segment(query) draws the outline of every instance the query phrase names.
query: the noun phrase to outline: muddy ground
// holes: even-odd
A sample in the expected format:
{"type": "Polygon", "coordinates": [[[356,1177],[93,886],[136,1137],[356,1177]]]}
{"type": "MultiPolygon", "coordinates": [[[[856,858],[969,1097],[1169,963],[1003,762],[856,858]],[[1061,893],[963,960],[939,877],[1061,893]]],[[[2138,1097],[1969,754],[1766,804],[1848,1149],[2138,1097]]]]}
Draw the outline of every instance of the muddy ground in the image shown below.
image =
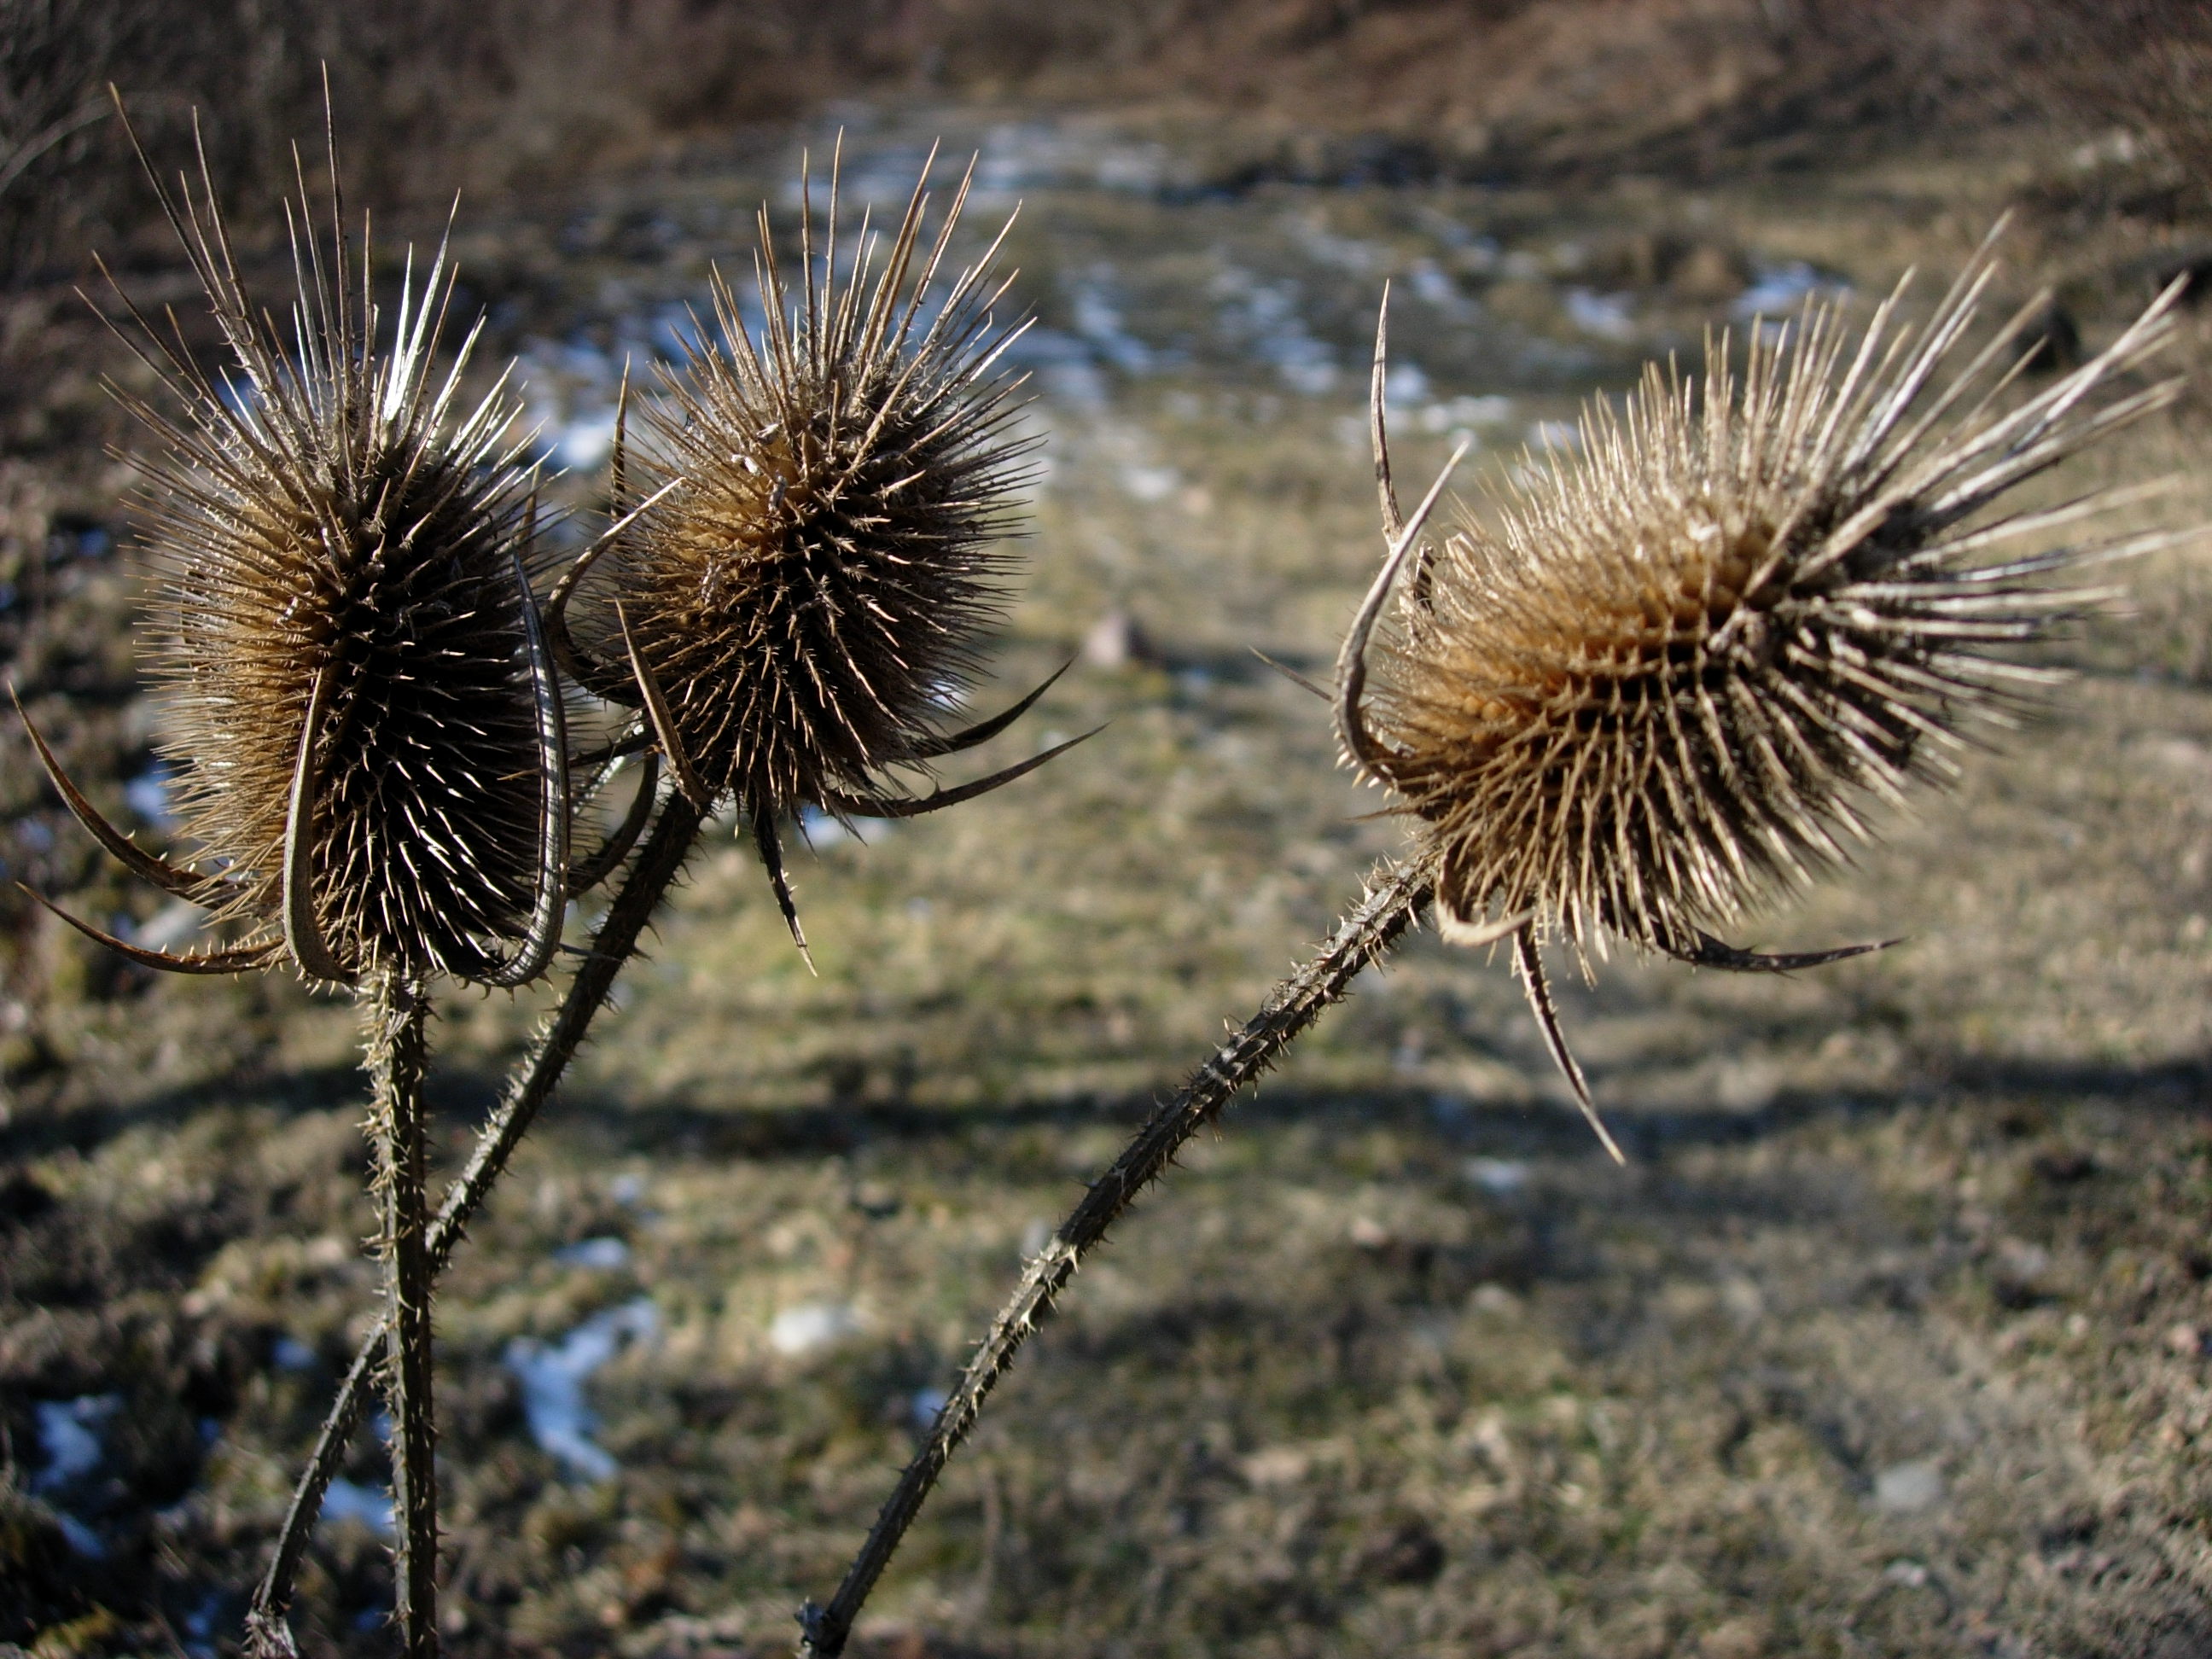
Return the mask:
{"type": "MultiPolygon", "coordinates": [[[[1563,993],[1568,1022],[1631,1160],[1612,1168],[1573,1116],[1504,967],[1414,939],[1142,1205],[1004,1389],[873,1603],[862,1647],[888,1655],[2212,1655],[2212,1145],[2205,1000],[2212,956],[2212,595],[2201,548],[2133,568],[2131,605],[2062,647],[2075,684],[1754,943],[1906,942],[1814,976],[1749,981],[1618,961],[1563,993]]],[[[2009,296],[2050,280],[2094,347],[2205,232],[2118,149],[2003,142],[1699,190],[1633,179],[1592,193],[1282,180],[1237,172],[1233,137],[927,110],[846,118],[891,177],[932,124],[1027,160],[1011,172],[1048,465],[988,708],[1075,655],[1079,665],[986,764],[1110,719],[1106,732],[1037,776],[957,812],[858,837],[823,832],[797,872],[819,977],[793,954],[744,843],[717,837],[454,1269],[440,1306],[451,1649],[470,1653],[768,1654],[835,1578],[1017,1268],[1146,1109],[1331,921],[1400,832],[1335,770],[1322,708],[1249,654],[1323,666],[1376,556],[1357,356],[1383,276],[1405,293],[1402,471],[1418,474],[1468,430],[1487,466],[1711,322],[1742,327],[1747,290],[1827,289],[1862,310],[1914,262],[1942,280],[2011,206],[2009,296]]],[[[40,1656],[228,1651],[304,1449],[374,1298],[349,1009],[277,981],[149,981],[9,901],[0,1017],[0,1638],[40,1656]]],[[[61,294],[15,302],[0,520],[8,672],[102,801],[156,831],[163,802],[128,628],[136,584],[95,370],[130,373],[61,294]]],[[[465,231],[464,268],[588,503],[609,364],[668,320],[793,160],[776,138],[465,231]]],[[[296,1620],[307,1651],[370,1655],[391,1645],[380,1447],[365,1431],[315,1547],[296,1620]]],[[[102,920],[176,927],[88,851],[9,736],[0,757],[6,871],[102,920]]],[[[449,998],[437,1099],[456,1161],[543,998],[449,998]]],[[[2141,520],[2212,519],[2203,396],[2051,485],[2182,476],[2141,520]]]]}

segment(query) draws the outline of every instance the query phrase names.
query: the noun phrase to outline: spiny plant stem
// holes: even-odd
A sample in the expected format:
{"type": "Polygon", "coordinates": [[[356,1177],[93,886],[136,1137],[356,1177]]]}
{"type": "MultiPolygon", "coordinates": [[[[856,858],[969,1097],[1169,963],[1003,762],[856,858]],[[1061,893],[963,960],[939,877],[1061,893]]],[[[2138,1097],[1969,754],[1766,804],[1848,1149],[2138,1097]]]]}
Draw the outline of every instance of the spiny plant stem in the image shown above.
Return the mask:
{"type": "MultiPolygon", "coordinates": [[[[698,837],[704,815],[679,794],[669,798],[569,986],[562,1005],[514,1076],[499,1109],[482,1130],[469,1163],[451,1188],[424,1239],[428,1275],[440,1273],[586,1035],[589,1025],[698,837]]],[[[297,1650],[283,1618],[326,1489],[338,1468],[368,1395],[389,1328],[389,1316],[363,1340],[325,1420],[319,1440],[295,1490],[269,1571],[256,1590],[247,1620],[249,1659],[295,1659],[297,1650]]]]}
{"type": "Polygon", "coordinates": [[[392,1414],[393,1492],[398,1540],[397,1611],[406,1659],[434,1659],[438,1650],[436,1620],[437,1509],[430,1261],[428,1249],[427,1151],[422,1091],[428,1058],[426,1032],[428,1002],[419,986],[386,969],[370,980],[362,993],[364,1043],[373,1089],[369,1127],[382,1205],[379,1243],[385,1271],[388,1340],[385,1384],[392,1414]]]}
{"type": "Polygon", "coordinates": [[[1093,1183],[1048,1243],[1030,1261],[954,1392],[936,1416],[928,1441],[906,1468],[827,1608],[808,1602],[800,1614],[802,1659],[833,1659],[842,1654],[859,1613],[951,1457],[972,1427],[986,1399],[1032,1330],[1052,1313],[1058,1296],[1081,1262],[1146,1188],[1161,1176],[1185,1143],[1245,1086],[1256,1079],[1326,1008],[1342,999],[1357,974],[1390,950],[1432,897],[1432,872],[1424,866],[1384,866],[1361,902],[1310,961],[1275,988],[1261,1011],[1193,1074],[1176,1096],[1160,1104],[1110,1169],[1093,1183]]]}

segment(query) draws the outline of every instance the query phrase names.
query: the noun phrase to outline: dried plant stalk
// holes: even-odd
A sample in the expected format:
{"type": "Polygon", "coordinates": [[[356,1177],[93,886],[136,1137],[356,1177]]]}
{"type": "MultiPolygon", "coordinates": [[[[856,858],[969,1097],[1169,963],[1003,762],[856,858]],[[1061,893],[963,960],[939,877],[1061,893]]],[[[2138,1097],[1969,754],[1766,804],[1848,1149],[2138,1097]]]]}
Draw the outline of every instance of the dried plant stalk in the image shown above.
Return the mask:
{"type": "MultiPolygon", "coordinates": [[[[695,844],[703,820],[697,809],[677,795],[665,803],[573,980],[558,1012],[544,1026],[423,1237],[422,1256],[430,1277],[440,1273],[584,1039],[589,1026],[695,844]]],[[[270,1567],[255,1591],[248,1617],[249,1652],[257,1659],[295,1659],[297,1650],[283,1617],[325,1494],[342,1462],[393,1328],[391,1313],[364,1339],[343,1382],[292,1499],[270,1567]]]]}
{"type": "Polygon", "coordinates": [[[407,1659],[433,1659],[438,1650],[436,1617],[437,1500],[430,1261],[427,1246],[427,1140],[422,1096],[428,1055],[425,1030],[430,1005],[419,988],[386,970],[371,980],[362,993],[364,1044],[373,1088],[368,1130],[375,1157],[374,1182],[381,1200],[380,1244],[386,1291],[385,1389],[393,1418],[393,1489],[398,1557],[396,1613],[407,1659]]]}
{"type": "MultiPolygon", "coordinates": [[[[166,392],[169,412],[119,386],[110,389],[160,440],[138,500],[161,587],[153,627],[167,726],[164,750],[179,768],[191,858],[181,865],[139,848],[90,805],[33,730],[32,740],[59,795],[99,842],[136,875],[247,933],[243,942],[179,954],[125,942],[57,910],[73,927],[144,966],[201,975],[289,965],[310,981],[356,988],[374,1091],[369,1121],[387,1315],[386,1385],[392,1407],[400,1626],[410,1659],[436,1653],[437,1513],[424,1106],[426,986],[441,976],[510,988],[539,978],[556,949],[566,894],[569,797],[563,707],[529,573],[539,549],[533,480],[503,437],[514,412],[503,378],[466,413],[458,402],[473,332],[441,376],[434,370],[453,281],[442,249],[419,285],[410,264],[389,341],[380,343],[372,257],[347,240],[333,145],[327,231],[302,178],[292,222],[293,296],[287,324],[247,294],[204,161],[198,193],[155,186],[227,347],[230,372],[210,373],[175,328],[161,331],[123,299],[135,329],[117,330],[166,392]]],[[[249,1627],[253,1645],[289,1650],[289,1633],[259,1619],[249,1627]]]]}
{"type": "Polygon", "coordinates": [[[843,1651],[855,1618],[954,1452],[974,1425],[984,1402],[1031,1331],[1049,1316],[1076,1269],[1145,1188],[1162,1176],[1182,1147],[1333,1004],[1342,1000],[1358,973],[1392,949],[1431,898],[1432,878],[1418,864],[1382,866],[1365,896],[1310,961],[1275,988],[1259,1012],[1154,1111],[1118,1159],[1089,1189],[1046,1246],[1031,1260],[950,1398],[936,1416],[927,1442],[908,1465],[828,1606],[806,1605],[801,1615],[804,1659],[833,1659],[843,1651]]]}

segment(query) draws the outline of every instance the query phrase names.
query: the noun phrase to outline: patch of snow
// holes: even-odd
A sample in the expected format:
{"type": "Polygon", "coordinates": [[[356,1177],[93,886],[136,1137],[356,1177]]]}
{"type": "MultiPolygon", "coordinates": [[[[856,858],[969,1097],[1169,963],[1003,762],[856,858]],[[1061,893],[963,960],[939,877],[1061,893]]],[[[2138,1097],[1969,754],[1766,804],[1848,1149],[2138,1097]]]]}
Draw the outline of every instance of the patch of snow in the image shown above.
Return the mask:
{"type": "Polygon", "coordinates": [[[1934,1507],[1945,1496],[1946,1484],[1938,1465],[1934,1461],[1925,1460],[1893,1465],[1880,1471],[1875,1477],[1873,1497],[1875,1508],[1893,1514],[1917,1514],[1934,1507]]]}
{"type": "Polygon", "coordinates": [[[40,1445],[47,1463],[33,1482],[34,1490],[48,1492],[66,1486],[94,1472],[104,1455],[99,1430],[121,1404],[119,1395],[88,1395],[63,1401],[37,1401],[34,1409],[40,1445]]]}
{"type": "Polygon", "coordinates": [[[1386,403],[1399,405],[1414,405],[1426,403],[1430,399],[1431,387],[1428,375],[1412,362],[1401,359],[1391,363],[1387,373],[1384,389],[1386,403]]]}
{"type": "Polygon", "coordinates": [[[224,1598],[222,1591],[211,1589],[197,1608],[185,1613],[184,1622],[187,1639],[183,1645],[190,1659],[214,1659],[216,1650],[210,1638],[216,1621],[222,1610],[224,1598]]]}
{"type": "Polygon", "coordinates": [[[1608,340],[1623,341],[1633,338],[1638,330],[1631,311],[1632,296],[1626,294],[1601,295],[1583,288],[1574,287],[1565,289],[1562,300],[1571,321],[1584,332],[1608,340]]]}
{"type": "MultiPolygon", "coordinates": [[[[1127,611],[1110,611],[1091,624],[1082,643],[1082,659],[1095,668],[1128,668],[1128,663],[1152,660],[1152,641],[1144,636],[1144,630],[1127,611]]],[[[1040,744],[1040,748],[1051,748],[1051,744],[1040,744]]]]}
{"type": "Polygon", "coordinates": [[[1100,189],[1148,194],[1160,188],[1168,178],[1170,151],[1161,143],[1121,143],[1103,144],[1095,153],[1091,179],[1100,189]]]}
{"type": "Polygon", "coordinates": [[[1472,434],[1474,428],[1508,424],[1514,417],[1515,407],[1513,398],[1498,393],[1476,396],[1463,396],[1427,404],[1415,411],[1413,420],[1422,431],[1433,434],[1472,434]]]}
{"type": "Polygon", "coordinates": [[[1464,1175],[1471,1183],[1494,1196],[1508,1196],[1526,1188],[1529,1176],[1529,1167],[1523,1162],[1486,1158],[1470,1158],[1462,1166],[1464,1175]]]}
{"type": "Polygon", "coordinates": [[[1044,366],[1038,373],[1039,386],[1048,398],[1074,409],[1101,410],[1109,403],[1109,389],[1106,378],[1095,363],[1086,361],[1054,363],[1044,366]]]}
{"type": "Polygon", "coordinates": [[[1272,367],[1291,388],[1311,397],[1324,394],[1335,386],[1340,370],[1333,350],[1311,333],[1298,309],[1297,285],[1287,282],[1262,282],[1241,268],[1231,264],[1218,273],[1211,287],[1223,303],[1220,316],[1223,332],[1259,362],[1272,367]]]}
{"type": "Polygon", "coordinates": [[[1042,326],[1031,326],[1009,343],[1000,358],[1002,362],[1035,367],[1072,362],[1090,363],[1092,350],[1079,334],[1042,326]]]}
{"type": "Polygon", "coordinates": [[[1100,264],[1071,286],[1069,298],[1074,330],[1103,361],[1127,374],[1145,374],[1155,367],[1155,355],[1150,345],[1129,331],[1112,294],[1112,267],[1100,264]]]}
{"type": "Polygon", "coordinates": [[[1364,239],[1342,235],[1331,230],[1320,214],[1285,215],[1281,222],[1289,238],[1317,264],[1364,275],[1380,270],[1392,262],[1392,252],[1383,244],[1364,239]]]}
{"type": "Polygon", "coordinates": [[[1453,277],[1431,258],[1416,260],[1407,273],[1406,283],[1414,297],[1429,305],[1450,312],[1458,312],[1465,306],[1465,299],[1453,277]]]}
{"type": "Polygon", "coordinates": [[[289,1334],[281,1334],[272,1346],[271,1361],[281,1370],[301,1372],[313,1370],[317,1364],[317,1354],[312,1347],[289,1334]]]}
{"type": "Polygon", "coordinates": [[[1731,303],[1731,313],[1737,318],[1771,317],[1794,310],[1807,298],[1818,294],[1837,299],[1850,292],[1847,283],[1828,277],[1806,262],[1794,261],[1778,265],[1763,265],[1756,268],[1753,282],[1731,303]]]}
{"type": "Polygon", "coordinates": [[[387,1491],[340,1478],[332,1480],[325,1493],[319,1524],[331,1527],[355,1522],[381,1536],[391,1536],[394,1530],[393,1504],[387,1491]]]}
{"type": "Polygon", "coordinates": [[[552,434],[549,446],[553,459],[562,469],[580,472],[591,472],[606,461],[611,454],[617,423],[616,410],[611,407],[593,410],[563,423],[552,434]]]}
{"type": "Polygon", "coordinates": [[[597,1237],[574,1243],[556,1252],[556,1260],[568,1265],[600,1271],[617,1271],[629,1264],[631,1251],[626,1242],[616,1237],[597,1237]]]}
{"type": "Polygon", "coordinates": [[[158,764],[125,783],[124,793],[128,805],[141,819],[155,829],[167,829],[175,822],[170,802],[171,773],[167,767],[158,764]]]}
{"type": "Polygon", "coordinates": [[[864,846],[876,844],[889,836],[894,828],[893,819],[855,818],[848,823],[817,806],[803,807],[799,818],[801,836],[810,848],[818,853],[849,839],[864,846]]]}
{"type": "Polygon", "coordinates": [[[571,1474],[591,1481],[612,1478],[619,1467],[613,1457],[591,1438],[598,1419],[584,1399],[584,1385],[591,1376],[631,1342],[650,1337],[658,1328],[658,1314],[650,1298],[640,1298],[587,1318],[558,1342],[548,1343],[517,1337],[507,1345],[504,1363],[521,1384],[526,1419],[537,1444],[565,1465],[571,1474]]]}
{"type": "Polygon", "coordinates": [[[813,1301],[782,1310],[772,1320],[768,1333],[770,1347],[781,1355],[797,1356],[825,1347],[859,1332],[861,1322],[849,1304],[813,1301]]]}
{"type": "Polygon", "coordinates": [[[950,1395],[941,1389],[927,1388],[917,1391],[911,1396],[908,1405],[908,1419],[917,1431],[927,1432],[933,1425],[939,1414],[949,1401],[950,1395]]]}
{"type": "Polygon", "coordinates": [[[198,935],[206,920],[206,911],[200,907],[181,898],[170,901],[143,923],[131,928],[128,936],[133,943],[151,950],[173,951],[198,935]]]}
{"type": "Polygon", "coordinates": [[[1121,469],[1121,483],[1126,492],[1138,501],[1149,503],[1160,501],[1173,494],[1181,483],[1181,475],[1175,467],[1164,465],[1128,465],[1121,469]]]}

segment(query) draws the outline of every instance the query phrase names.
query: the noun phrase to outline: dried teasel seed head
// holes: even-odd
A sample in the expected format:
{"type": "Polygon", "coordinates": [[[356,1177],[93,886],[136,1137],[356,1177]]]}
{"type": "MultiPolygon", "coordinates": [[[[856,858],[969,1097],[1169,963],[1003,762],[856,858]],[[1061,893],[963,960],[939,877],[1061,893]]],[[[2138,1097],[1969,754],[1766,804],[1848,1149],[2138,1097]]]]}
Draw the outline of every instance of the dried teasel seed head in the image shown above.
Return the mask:
{"type": "Polygon", "coordinates": [[[696,344],[647,416],[646,483],[660,487],[580,586],[573,613],[556,593],[554,637],[592,689],[639,706],[684,789],[702,806],[732,796],[750,821],[790,917],[774,825],[805,805],[843,815],[905,815],[967,798],[1010,775],[913,800],[886,792],[884,769],[922,764],[1002,729],[1011,714],[961,734],[945,733],[942,713],[977,671],[979,645],[999,615],[1009,561],[998,544],[1013,527],[1030,443],[1009,430],[1018,380],[999,368],[1000,356],[1025,325],[1002,325],[994,309],[1006,287],[992,266],[999,245],[940,284],[968,185],[965,179],[933,236],[923,236],[927,198],[920,185],[889,237],[872,235],[865,219],[852,249],[840,254],[834,181],[821,245],[807,202],[798,291],[787,289],[763,208],[756,275],[764,325],[755,338],[732,289],[717,276],[712,295],[721,342],[696,344]]]}
{"type": "Polygon", "coordinates": [[[204,170],[200,196],[161,197],[204,289],[232,365],[215,379],[140,319],[135,346],[183,405],[176,416],[118,392],[165,443],[138,495],[159,582],[157,669],[168,718],[164,752],[179,773],[183,824],[210,874],[132,866],[257,932],[245,946],[163,966],[291,962],[311,978],[350,981],[374,973],[514,984],[543,971],[558,926],[567,806],[560,702],[528,581],[535,530],[532,482],[501,442],[514,410],[501,382],[464,415],[455,407],[474,332],[441,376],[433,369],[453,281],[442,252],[418,288],[410,266],[391,343],[380,347],[366,237],[356,264],[334,190],[329,234],[318,228],[304,184],[291,223],[296,295],[284,325],[249,301],[204,170]]]}
{"type": "Polygon", "coordinates": [[[2168,538],[2069,539],[2114,498],[2096,493],[1999,517],[1988,510],[2014,489],[2174,397],[2176,382],[2142,386],[2130,374],[2166,341],[2169,293],[2094,359],[2027,398],[2011,397],[2010,328],[1954,371],[1992,272],[1985,247],[1917,335],[1894,322],[1901,288],[1854,344],[1832,310],[1814,305],[1787,331],[1755,330],[1740,379],[1723,339],[1709,345],[1703,385],[1651,368],[1617,415],[1600,405],[1582,421],[1579,443],[1506,491],[1495,531],[1465,522],[1421,557],[1376,640],[1371,706],[1346,699],[1346,747],[1419,817],[1446,929],[1502,938],[1516,922],[1601,951],[1608,936],[1714,966],[1804,967],[1817,958],[1754,958],[1711,937],[1843,858],[1846,840],[1868,834],[1869,805],[1899,802],[1912,783],[1945,778],[1976,723],[2005,720],[2057,676],[2018,660],[2018,649],[2100,597],[2063,580],[2085,562],[2168,538]]]}
{"type": "Polygon", "coordinates": [[[641,520],[585,592],[579,632],[621,661],[623,627],[660,690],[690,767],[711,795],[735,792],[746,811],[775,813],[872,787],[879,769],[928,752],[947,694],[973,676],[978,643],[998,616],[1006,560],[995,544],[1012,528],[1024,445],[1006,434],[1011,381],[993,368],[1010,331],[995,327],[988,258],[962,273],[941,295],[929,292],[960,211],[957,199],[929,246],[921,241],[924,197],[918,190],[879,264],[865,225],[848,268],[837,272],[834,193],[827,246],[818,252],[806,228],[801,291],[787,291],[763,210],[757,277],[766,326],[756,341],[729,287],[714,283],[715,320],[726,343],[696,345],[649,416],[655,469],[684,483],[641,520]]]}

